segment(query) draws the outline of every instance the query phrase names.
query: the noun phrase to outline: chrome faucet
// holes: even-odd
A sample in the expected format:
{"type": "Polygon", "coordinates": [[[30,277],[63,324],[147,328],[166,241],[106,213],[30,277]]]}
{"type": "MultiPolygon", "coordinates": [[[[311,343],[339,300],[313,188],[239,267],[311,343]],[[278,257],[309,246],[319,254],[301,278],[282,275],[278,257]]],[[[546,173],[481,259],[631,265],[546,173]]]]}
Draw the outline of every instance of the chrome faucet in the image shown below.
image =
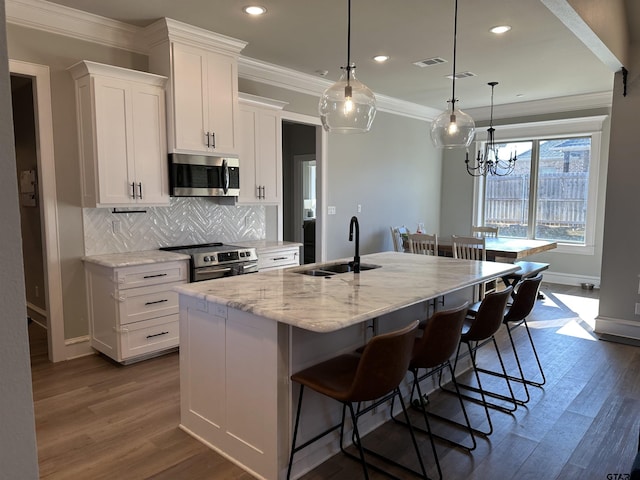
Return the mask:
{"type": "Polygon", "coordinates": [[[360,267],[359,244],[359,224],[358,220],[356,216],[352,216],[350,221],[349,232],[349,241],[353,241],[353,231],[355,225],[355,254],[353,262],[353,273],[360,273],[360,267]]]}

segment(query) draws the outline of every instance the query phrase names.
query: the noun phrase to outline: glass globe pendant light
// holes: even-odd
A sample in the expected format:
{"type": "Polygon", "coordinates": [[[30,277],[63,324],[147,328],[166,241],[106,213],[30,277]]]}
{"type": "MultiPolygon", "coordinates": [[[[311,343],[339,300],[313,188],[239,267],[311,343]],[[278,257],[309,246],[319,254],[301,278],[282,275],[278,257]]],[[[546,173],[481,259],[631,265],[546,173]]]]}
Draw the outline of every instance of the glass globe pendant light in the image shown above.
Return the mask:
{"type": "Polygon", "coordinates": [[[456,63],[457,27],[458,1],[455,0],[454,26],[453,61],[452,84],[452,96],[448,103],[450,103],[450,108],[443,112],[434,119],[432,123],[430,132],[433,143],[438,148],[445,148],[468,147],[471,143],[475,134],[475,124],[471,116],[456,108],[456,102],[458,101],[455,97],[456,63]]]}
{"type": "Polygon", "coordinates": [[[340,68],[344,71],[338,81],[326,89],[320,99],[318,108],[322,123],[325,130],[332,133],[365,133],[370,130],[376,111],[376,100],[372,91],[355,77],[355,64],[351,64],[350,53],[351,21],[351,0],[348,0],[347,65],[340,68]]]}

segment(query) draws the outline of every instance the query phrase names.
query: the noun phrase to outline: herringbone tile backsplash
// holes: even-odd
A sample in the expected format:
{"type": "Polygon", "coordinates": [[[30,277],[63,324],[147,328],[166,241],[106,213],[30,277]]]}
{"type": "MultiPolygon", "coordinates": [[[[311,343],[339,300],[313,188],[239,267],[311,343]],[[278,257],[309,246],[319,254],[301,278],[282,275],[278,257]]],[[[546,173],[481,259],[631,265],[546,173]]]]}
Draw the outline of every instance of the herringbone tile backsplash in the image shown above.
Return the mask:
{"type": "Polygon", "coordinates": [[[203,198],[182,198],[172,197],[170,207],[145,207],[146,213],[113,214],[111,209],[103,208],[95,209],[83,208],[85,255],[151,250],[166,246],[185,245],[218,241],[229,243],[235,241],[265,239],[265,211],[263,206],[235,206],[219,205],[215,199],[203,198]]]}

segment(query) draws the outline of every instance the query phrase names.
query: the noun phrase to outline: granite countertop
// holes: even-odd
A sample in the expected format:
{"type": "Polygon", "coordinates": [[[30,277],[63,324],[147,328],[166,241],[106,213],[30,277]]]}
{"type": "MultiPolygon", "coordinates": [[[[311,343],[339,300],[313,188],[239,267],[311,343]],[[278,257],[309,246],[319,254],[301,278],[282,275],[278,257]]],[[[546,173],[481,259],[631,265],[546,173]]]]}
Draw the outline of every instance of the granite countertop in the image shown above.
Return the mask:
{"type": "Polygon", "coordinates": [[[315,332],[330,332],[440,296],[515,271],[519,267],[506,263],[472,261],[395,252],[384,252],[362,256],[361,263],[380,265],[381,268],[361,272],[360,274],[348,273],[337,274],[330,277],[318,277],[295,273],[310,267],[309,265],[194,283],[175,287],[180,294],[242,310],[270,319],[315,332]]]}
{"type": "Polygon", "coordinates": [[[159,250],[151,250],[147,251],[128,252],[87,256],[82,257],[82,261],[113,268],[158,263],[191,259],[189,255],[174,252],[170,252],[159,250]]]}
{"type": "Polygon", "coordinates": [[[241,246],[249,248],[253,247],[259,250],[274,250],[283,248],[298,247],[303,245],[302,243],[287,241],[277,241],[267,240],[261,239],[263,240],[257,240],[234,242],[229,242],[234,245],[241,246]]]}

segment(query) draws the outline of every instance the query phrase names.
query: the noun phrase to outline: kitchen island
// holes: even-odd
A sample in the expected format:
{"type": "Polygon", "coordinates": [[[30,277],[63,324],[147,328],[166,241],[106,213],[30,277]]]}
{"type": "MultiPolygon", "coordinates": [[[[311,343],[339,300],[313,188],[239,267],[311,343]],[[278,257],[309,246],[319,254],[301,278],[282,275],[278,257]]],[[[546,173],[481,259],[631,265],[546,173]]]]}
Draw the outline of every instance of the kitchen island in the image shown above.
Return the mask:
{"type": "MultiPolygon", "coordinates": [[[[412,320],[426,318],[429,300],[444,295],[463,292],[469,287],[515,271],[517,267],[510,264],[472,261],[390,252],[362,256],[362,263],[379,267],[356,274],[349,272],[326,276],[307,275],[300,272],[315,267],[310,265],[197,283],[176,287],[180,295],[180,327],[181,427],[188,432],[259,478],[274,479],[284,478],[290,445],[290,436],[295,394],[289,380],[292,373],[330,357],[349,351],[365,342],[371,334],[399,328],[412,320]]],[[[305,403],[306,416],[301,427],[301,441],[320,431],[325,425],[339,418],[340,406],[310,394],[305,403]]],[[[335,438],[329,437],[296,456],[293,479],[335,453],[335,438]]],[[[364,431],[384,421],[385,412],[375,412],[364,431]]]]}

